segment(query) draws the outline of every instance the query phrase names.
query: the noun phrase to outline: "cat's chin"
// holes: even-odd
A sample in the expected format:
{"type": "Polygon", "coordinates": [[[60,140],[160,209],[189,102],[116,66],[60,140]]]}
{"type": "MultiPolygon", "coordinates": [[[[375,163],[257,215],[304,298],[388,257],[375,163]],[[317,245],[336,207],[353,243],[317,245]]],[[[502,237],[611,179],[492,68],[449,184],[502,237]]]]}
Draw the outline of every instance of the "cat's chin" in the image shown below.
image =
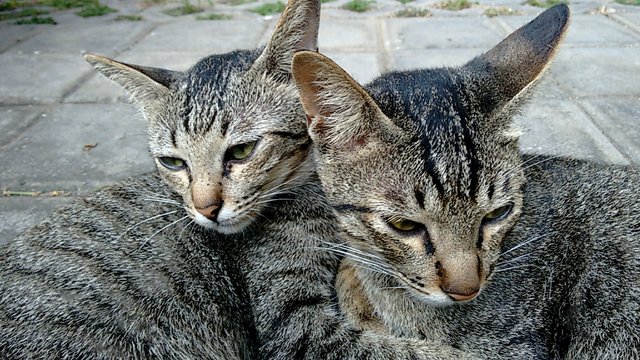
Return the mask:
{"type": "Polygon", "coordinates": [[[431,306],[438,307],[445,307],[452,306],[458,302],[452,300],[450,297],[443,293],[431,294],[426,294],[412,289],[408,289],[409,296],[418,302],[431,306]]]}
{"type": "Polygon", "coordinates": [[[251,222],[250,218],[243,219],[237,218],[231,221],[219,222],[215,222],[205,217],[198,213],[195,213],[193,216],[194,221],[200,226],[204,228],[212,230],[226,235],[230,235],[242,232],[249,226],[251,222]]]}

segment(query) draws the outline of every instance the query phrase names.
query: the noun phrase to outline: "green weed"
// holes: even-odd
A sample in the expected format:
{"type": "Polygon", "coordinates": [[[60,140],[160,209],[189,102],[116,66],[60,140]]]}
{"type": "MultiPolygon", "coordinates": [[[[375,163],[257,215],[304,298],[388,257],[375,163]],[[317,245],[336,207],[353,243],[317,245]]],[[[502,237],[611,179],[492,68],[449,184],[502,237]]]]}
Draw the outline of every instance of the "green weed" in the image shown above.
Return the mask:
{"type": "Polygon", "coordinates": [[[357,12],[366,12],[375,1],[373,0],[350,0],[350,1],[343,5],[342,8],[352,11],[357,12]]]}
{"type": "Polygon", "coordinates": [[[397,17],[428,17],[432,16],[431,12],[429,10],[425,9],[418,8],[412,7],[406,7],[406,8],[395,13],[396,18],[397,17]]]}
{"type": "Polygon", "coordinates": [[[279,13],[280,13],[284,10],[285,6],[284,2],[278,1],[277,2],[271,3],[266,3],[255,8],[250,10],[251,11],[255,13],[259,14],[263,16],[279,13]]]}
{"type": "Polygon", "coordinates": [[[211,13],[209,14],[195,16],[197,20],[228,20],[232,19],[232,16],[228,14],[211,13]]]}
{"type": "Polygon", "coordinates": [[[17,20],[14,24],[19,25],[41,24],[45,24],[56,25],[56,21],[52,18],[47,16],[48,17],[31,16],[33,17],[27,18],[22,18],[17,20]]]}

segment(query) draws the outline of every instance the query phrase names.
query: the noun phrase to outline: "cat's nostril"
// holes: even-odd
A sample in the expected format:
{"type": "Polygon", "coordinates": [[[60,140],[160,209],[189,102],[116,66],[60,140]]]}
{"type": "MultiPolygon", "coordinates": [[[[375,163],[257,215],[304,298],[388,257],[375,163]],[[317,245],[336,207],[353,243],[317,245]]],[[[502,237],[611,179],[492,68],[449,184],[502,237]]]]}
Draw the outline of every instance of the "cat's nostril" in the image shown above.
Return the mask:
{"type": "Polygon", "coordinates": [[[208,219],[215,220],[215,217],[216,218],[220,208],[221,208],[221,203],[217,204],[213,204],[207,207],[203,208],[196,208],[197,211],[202,215],[208,218],[208,219]]]}

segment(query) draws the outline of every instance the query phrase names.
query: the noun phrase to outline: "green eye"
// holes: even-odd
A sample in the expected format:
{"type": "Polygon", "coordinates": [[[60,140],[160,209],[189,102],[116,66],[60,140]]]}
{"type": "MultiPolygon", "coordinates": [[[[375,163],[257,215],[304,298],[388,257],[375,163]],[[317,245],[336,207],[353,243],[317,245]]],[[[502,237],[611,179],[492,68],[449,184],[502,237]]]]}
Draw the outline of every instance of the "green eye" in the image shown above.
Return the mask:
{"type": "Polygon", "coordinates": [[[184,169],[187,167],[185,162],[181,159],[172,157],[159,157],[158,159],[161,164],[168,169],[174,171],[179,171],[184,169]]]}
{"type": "Polygon", "coordinates": [[[253,151],[257,142],[253,141],[254,142],[250,142],[233,146],[227,150],[225,158],[226,161],[233,160],[242,160],[249,156],[253,151]]]}
{"type": "Polygon", "coordinates": [[[422,226],[418,223],[410,220],[404,219],[395,219],[393,220],[388,220],[388,224],[395,230],[402,232],[408,232],[416,230],[422,226]]]}
{"type": "Polygon", "coordinates": [[[511,212],[513,205],[509,204],[504,206],[500,207],[489,213],[483,218],[483,222],[489,222],[498,221],[503,219],[507,217],[507,215],[511,212]]]}

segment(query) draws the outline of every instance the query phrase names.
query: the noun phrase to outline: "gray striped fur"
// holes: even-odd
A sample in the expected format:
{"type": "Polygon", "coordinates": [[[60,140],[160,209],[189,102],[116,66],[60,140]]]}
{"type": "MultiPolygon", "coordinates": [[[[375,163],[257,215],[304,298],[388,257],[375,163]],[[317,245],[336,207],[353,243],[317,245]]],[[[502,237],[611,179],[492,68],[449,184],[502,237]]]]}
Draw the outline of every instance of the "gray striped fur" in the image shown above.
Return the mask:
{"type": "Polygon", "coordinates": [[[386,74],[363,88],[327,57],[305,51],[295,55],[293,70],[310,123],[309,130],[315,144],[318,174],[346,242],[330,249],[346,256],[336,283],[342,310],[362,329],[439,342],[492,359],[640,359],[640,169],[520,154],[512,116],[550,62],[566,30],[569,14],[565,4],[549,9],[483,55],[458,68],[420,70],[386,74]],[[512,208],[493,221],[486,216],[508,204],[512,208]],[[403,219],[401,230],[393,226],[403,219]]]}

